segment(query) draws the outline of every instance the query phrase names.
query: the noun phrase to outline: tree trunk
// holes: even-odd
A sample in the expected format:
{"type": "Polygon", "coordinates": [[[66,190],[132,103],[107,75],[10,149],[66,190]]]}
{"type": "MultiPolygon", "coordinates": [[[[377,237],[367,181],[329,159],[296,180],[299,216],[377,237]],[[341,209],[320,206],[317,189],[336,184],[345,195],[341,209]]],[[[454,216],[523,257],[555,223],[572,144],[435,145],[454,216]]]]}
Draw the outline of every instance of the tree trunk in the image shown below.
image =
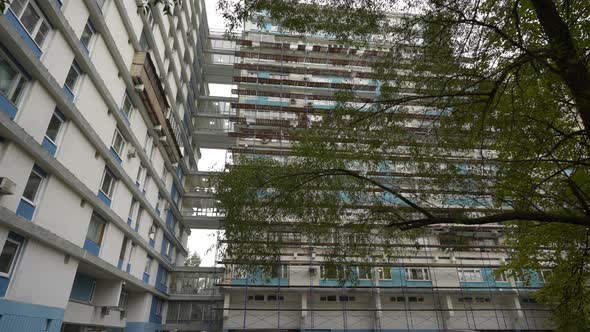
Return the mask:
{"type": "Polygon", "coordinates": [[[539,21],[546,36],[548,37],[552,53],[551,57],[555,62],[559,70],[559,74],[569,88],[586,132],[586,136],[590,137],[590,73],[584,64],[575,45],[568,27],[559,15],[553,0],[531,0],[539,21]]]}

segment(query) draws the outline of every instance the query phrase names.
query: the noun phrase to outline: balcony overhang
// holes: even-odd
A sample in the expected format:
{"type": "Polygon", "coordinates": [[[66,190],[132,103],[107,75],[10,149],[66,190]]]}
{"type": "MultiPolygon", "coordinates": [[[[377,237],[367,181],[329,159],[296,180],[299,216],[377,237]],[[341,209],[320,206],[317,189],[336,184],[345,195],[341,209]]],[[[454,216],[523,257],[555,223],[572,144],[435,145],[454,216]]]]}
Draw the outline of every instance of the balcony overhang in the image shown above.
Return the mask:
{"type": "Polygon", "coordinates": [[[130,72],[135,85],[135,89],[141,97],[148,111],[149,116],[153,126],[159,128],[160,135],[159,139],[163,144],[172,163],[178,162],[182,159],[183,153],[179,145],[180,137],[180,127],[170,110],[170,106],[166,97],[164,89],[158,75],[154,64],[149,53],[145,52],[136,52],[133,61],[130,72]]]}

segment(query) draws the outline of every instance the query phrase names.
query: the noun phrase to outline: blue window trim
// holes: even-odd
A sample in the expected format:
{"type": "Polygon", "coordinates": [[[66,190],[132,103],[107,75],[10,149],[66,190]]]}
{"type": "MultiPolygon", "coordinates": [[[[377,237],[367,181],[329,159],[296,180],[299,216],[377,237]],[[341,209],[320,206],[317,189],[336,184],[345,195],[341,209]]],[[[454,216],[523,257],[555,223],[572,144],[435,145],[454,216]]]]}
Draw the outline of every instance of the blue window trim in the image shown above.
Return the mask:
{"type": "Polygon", "coordinates": [[[37,58],[40,58],[43,52],[42,53],[41,49],[34,40],[33,38],[28,32],[17,17],[10,7],[9,10],[5,12],[5,16],[14,27],[19,35],[27,45],[33,52],[37,58]]]}

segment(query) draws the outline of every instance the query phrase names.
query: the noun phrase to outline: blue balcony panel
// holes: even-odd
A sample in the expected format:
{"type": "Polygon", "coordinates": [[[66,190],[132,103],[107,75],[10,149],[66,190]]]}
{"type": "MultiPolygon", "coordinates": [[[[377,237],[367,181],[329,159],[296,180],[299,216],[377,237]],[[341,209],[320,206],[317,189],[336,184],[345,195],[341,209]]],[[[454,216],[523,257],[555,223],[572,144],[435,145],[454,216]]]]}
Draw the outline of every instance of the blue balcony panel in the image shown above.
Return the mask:
{"type": "Polygon", "coordinates": [[[113,148],[111,146],[110,151],[113,156],[117,161],[120,164],[122,164],[122,160],[121,158],[113,148]]]}
{"type": "Polygon", "coordinates": [[[84,248],[85,250],[94,255],[97,256],[99,255],[100,247],[100,245],[89,239],[85,239],[84,248]]]}
{"type": "Polygon", "coordinates": [[[97,194],[97,195],[106,205],[110,207],[111,205],[111,199],[107,196],[100,190],[99,190],[97,194]]]}
{"type": "Polygon", "coordinates": [[[118,269],[122,269],[123,261],[124,260],[120,259],[118,261],[117,267],[118,269]]]}
{"type": "Polygon", "coordinates": [[[74,101],[74,97],[75,97],[73,92],[65,85],[64,84],[63,89],[66,94],[66,97],[72,102],[74,101]]]}
{"type": "Polygon", "coordinates": [[[0,92],[0,107],[2,111],[3,112],[8,115],[8,117],[12,120],[15,118],[17,111],[16,107],[2,94],[0,92]]]}
{"type": "Polygon", "coordinates": [[[40,58],[42,54],[42,51],[32,38],[18,19],[11,10],[8,10],[5,15],[8,20],[15,28],[17,32],[27,45],[33,52],[37,58],[40,58]]]}

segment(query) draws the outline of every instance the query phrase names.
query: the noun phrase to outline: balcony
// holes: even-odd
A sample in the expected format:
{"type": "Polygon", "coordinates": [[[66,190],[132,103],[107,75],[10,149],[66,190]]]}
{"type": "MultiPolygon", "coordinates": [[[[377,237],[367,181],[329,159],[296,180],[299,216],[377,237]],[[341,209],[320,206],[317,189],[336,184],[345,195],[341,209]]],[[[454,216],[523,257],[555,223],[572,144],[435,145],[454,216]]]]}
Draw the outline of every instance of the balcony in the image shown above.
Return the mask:
{"type": "Polygon", "coordinates": [[[182,158],[184,149],[180,132],[180,127],[172,113],[161,82],[150,54],[145,52],[136,52],[131,68],[131,75],[135,84],[135,89],[141,97],[154,127],[159,128],[160,135],[159,139],[163,144],[172,163],[179,162],[182,158]]]}
{"type": "Polygon", "coordinates": [[[176,271],[171,274],[171,284],[169,294],[189,298],[195,300],[213,299],[217,298],[221,299],[221,295],[219,287],[214,286],[219,283],[219,282],[224,270],[210,267],[178,267],[176,271]]]}

